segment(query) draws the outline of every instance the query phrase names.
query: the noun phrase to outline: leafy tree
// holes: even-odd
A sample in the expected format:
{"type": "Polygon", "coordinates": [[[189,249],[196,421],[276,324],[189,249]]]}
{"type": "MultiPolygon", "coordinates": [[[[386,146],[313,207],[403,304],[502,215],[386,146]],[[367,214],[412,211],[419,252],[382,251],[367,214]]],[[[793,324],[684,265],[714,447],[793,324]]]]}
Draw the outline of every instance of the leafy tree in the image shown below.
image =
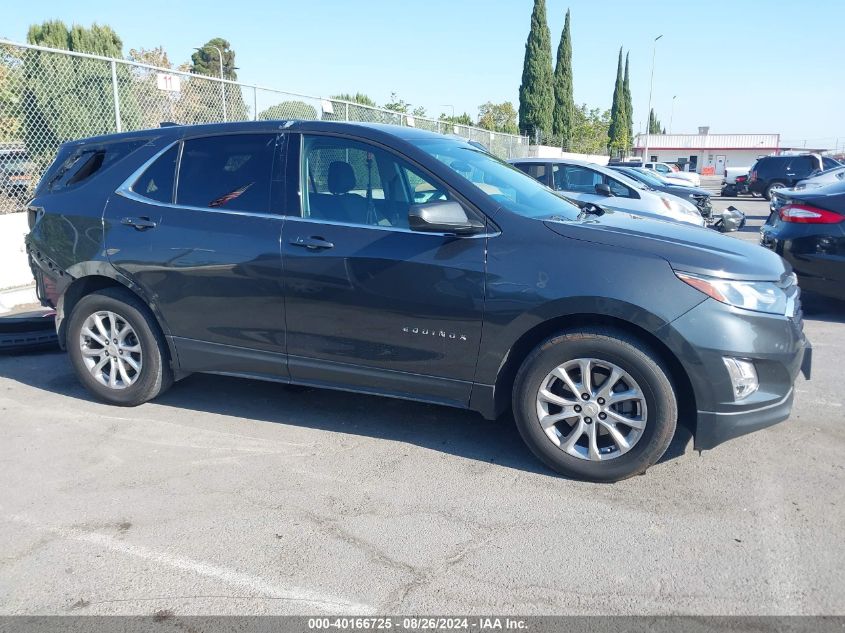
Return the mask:
{"type": "Polygon", "coordinates": [[[223,68],[223,77],[228,80],[237,81],[237,76],[235,62],[235,53],[230,47],[230,42],[220,37],[212,39],[191,55],[192,64],[191,72],[220,78],[220,52],[222,52],[223,68]]]}
{"type": "Polygon", "coordinates": [[[627,133],[628,127],[624,97],[624,87],[622,57],[622,49],[620,46],[618,61],[617,73],[611,108],[610,123],[608,131],[608,151],[612,154],[624,154],[627,148],[627,133]]]}
{"type": "Polygon", "coordinates": [[[519,131],[517,123],[517,112],[511,102],[504,102],[500,104],[494,104],[489,101],[479,106],[479,113],[478,126],[491,131],[513,134],[517,134],[519,131]]]}
{"type": "Polygon", "coordinates": [[[545,0],[535,0],[531,18],[531,25],[526,43],[522,79],[519,91],[519,128],[522,133],[536,136],[538,131],[544,137],[552,132],[552,116],[554,105],[554,98],[552,86],[552,71],[551,38],[546,18],[546,9],[545,0]]]}
{"type": "Polygon", "coordinates": [[[605,152],[607,147],[608,131],[610,120],[610,110],[602,110],[598,108],[589,109],[585,103],[574,109],[573,141],[570,151],[588,154],[601,154],[605,152]]]}
{"type": "Polygon", "coordinates": [[[554,105],[552,127],[554,135],[560,138],[562,147],[569,148],[572,143],[574,108],[572,58],[572,50],[570,26],[570,11],[567,10],[564,27],[557,53],[557,60],[554,72],[554,105]]]}
{"type": "Polygon", "coordinates": [[[632,97],[630,87],[629,64],[629,53],[626,53],[623,86],[624,101],[627,124],[626,145],[626,149],[633,147],[633,112],[632,97]]]}
{"type": "Polygon", "coordinates": [[[331,99],[341,101],[345,101],[371,107],[377,107],[376,102],[364,93],[357,92],[353,95],[344,93],[332,96],[331,99]]]}
{"type": "MultiPolygon", "coordinates": [[[[104,61],[39,52],[25,55],[22,72],[25,86],[21,95],[24,135],[29,154],[42,166],[49,162],[62,142],[88,135],[111,133],[116,131],[115,108],[110,64],[104,61]]],[[[69,29],[61,21],[53,20],[31,26],[27,34],[28,43],[62,49],[122,58],[122,41],[111,28],[94,24],[89,28],[77,25],[69,29]]],[[[120,98],[121,127],[125,130],[137,129],[143,125],[135,95],[129,88],[133,79],[125,64],[118,64],[116,68],[120,98]]]]}
{"type": "MultiPolygon", "coordinates": [[[[227,84],[221,89],[221,83],[198,79],[188,81],[183,90],[183,98],[187,97],[186,102],[196,123],[203,120],[218,121],[222,120],[222,93],[226,94],[226,114],[228,120],[245,120],[249,118],[249,111],[238,86],[227,84]]],[[[235,53],[226,39],[214,37],[192,54],[190,71],[194,74],[217,78],[221,75],[220,64],[222,51],[223,79],[237,81],[235,61],[235,53]]]]}
{"type": "Polygon", "coordinates": [[[314,120],[319,118],[316,109],[311,105],[301,101],[285,101],[268,108],[262,111],[258,114],[258,119],[263,120],[286,120],[293,119],[314,120]]]}
{"type": "Polygon", "coordinates": [[[384,106],[385,109],[397,112],[404,113],[409,113],[410,108],[412,104],[406,102],[402,99],[398,97],[396,92],[391,92],[390,102],[386,103],[384,106]]]}
{"type": "Polygon", "coordinates": [[[22,123],[22,112],[21,107],[23,86],[23,76],[20,61],[7,47],[0,45],[0,142],[16,141],[20,139],[20,130],[22,123]]]}
{"type": "Polygon", "coordinates": [[[656,116],[653,109],[651,109],[649,114],[648,129],[648,134],[661,134],[662,125],[659,120],[656,116]]]}
{"type": "Polygon", "coordinates": [[[448,124],[466,126],[474,126],[475,123],[467,112],[461,113],[463,114],[452,116],[448,116],[444,113],[440,113],[439,120],[448,124]]]}

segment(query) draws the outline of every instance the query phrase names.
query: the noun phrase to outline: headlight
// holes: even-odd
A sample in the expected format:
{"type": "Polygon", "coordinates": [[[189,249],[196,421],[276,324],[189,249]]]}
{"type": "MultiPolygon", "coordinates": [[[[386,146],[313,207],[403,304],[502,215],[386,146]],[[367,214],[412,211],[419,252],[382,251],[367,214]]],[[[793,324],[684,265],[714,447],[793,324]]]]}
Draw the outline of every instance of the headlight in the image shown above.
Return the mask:
{"type": "Polygon", "coordinates": [[[694,288],[723,303],[744,309],[767,313],[785,315],[787,310],[787,294],[775,282],[727,280],[682,272],[676,272],[677,277],[694,288]]]}

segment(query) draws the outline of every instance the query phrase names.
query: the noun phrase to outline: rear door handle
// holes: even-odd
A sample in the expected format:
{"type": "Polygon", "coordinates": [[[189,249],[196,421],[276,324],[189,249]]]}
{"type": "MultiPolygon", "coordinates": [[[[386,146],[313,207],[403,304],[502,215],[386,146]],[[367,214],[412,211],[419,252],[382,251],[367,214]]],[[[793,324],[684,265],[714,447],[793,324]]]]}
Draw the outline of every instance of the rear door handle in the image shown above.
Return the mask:
{"type": "Polygon", "coordinates": [[[318,236],[313,236],[308,238],[298,237],[290,241],[290,245],[306,248],[310,250],[322,250],[334,248],[334,244],[318,236]]]}
{"type": "Polygon", "coordinates": [[[156,228],[157,224],[146,217],[138,217],[134,218],[126,217],[120,221],[124,225],[131,226],[140,231],[156,228]]]}

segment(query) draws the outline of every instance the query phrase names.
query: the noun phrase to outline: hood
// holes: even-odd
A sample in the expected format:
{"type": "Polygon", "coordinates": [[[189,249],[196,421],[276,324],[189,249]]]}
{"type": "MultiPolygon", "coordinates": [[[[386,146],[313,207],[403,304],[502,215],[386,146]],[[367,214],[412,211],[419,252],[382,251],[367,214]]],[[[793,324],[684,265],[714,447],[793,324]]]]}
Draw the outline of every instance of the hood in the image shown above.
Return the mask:
{"type": "Polygon", "coordinates": [[[756,244],[724,235],[710,229],[650,219],[635,214],[607,211],[601,216],[587,216],[583,219],[569,221],[545,220],[546,226],[556,233],[565,237],[621,248],[643,251],[664,258],[676,270],[730,279],[745,280],[779,280],[789,266],[777,254],[756,244]]]}

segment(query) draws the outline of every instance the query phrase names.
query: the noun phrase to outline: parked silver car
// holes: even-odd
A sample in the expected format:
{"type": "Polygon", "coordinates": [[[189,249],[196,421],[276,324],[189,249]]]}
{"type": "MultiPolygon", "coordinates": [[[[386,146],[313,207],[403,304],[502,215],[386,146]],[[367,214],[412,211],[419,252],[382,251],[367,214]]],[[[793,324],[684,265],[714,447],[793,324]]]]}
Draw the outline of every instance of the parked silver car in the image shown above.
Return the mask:
{"type": "Polygon", "coordinates": [[[548,186],[580,204],[591,203],[604,208],[666,220],[670,220],[705,227],[705,221],[696,207],[689,201],[676,196],[652,190],[644,184],[606,167],[591,163],[567,159],[541,158],[520,158],[509,161],[514,166],[548,186]]]}
{"type": "Polygon", "coordinates": [[[796,190],[815,188],[839,182],[845,180],[845,165],[840,165],[828,169],[824,171],[820,171],[812,174],[807,178],[798,182],[795,187],[796,190]]]}

